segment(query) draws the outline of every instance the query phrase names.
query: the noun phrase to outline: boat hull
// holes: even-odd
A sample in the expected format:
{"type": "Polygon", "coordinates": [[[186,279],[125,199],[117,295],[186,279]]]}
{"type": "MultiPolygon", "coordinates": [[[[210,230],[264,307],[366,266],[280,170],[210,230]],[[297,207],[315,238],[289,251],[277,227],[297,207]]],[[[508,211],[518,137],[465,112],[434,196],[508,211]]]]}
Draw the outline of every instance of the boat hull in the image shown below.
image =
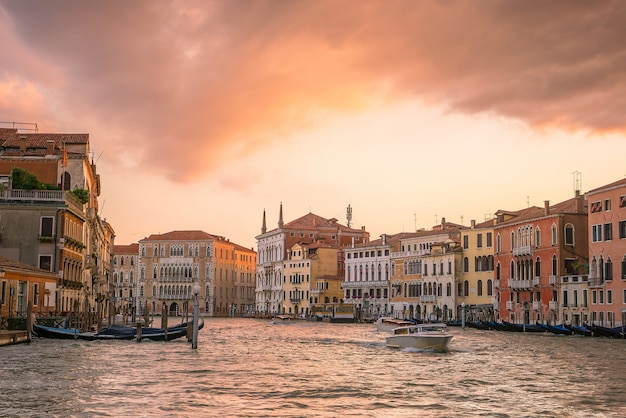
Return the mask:
{"type": "Polygon", "coordinates": [[[386,338],[387,347],[398,348],[430,349],[437,350],[446,350],[449,342],[452,338],[452,335],[412,335],[394,335],[386,338]]]}

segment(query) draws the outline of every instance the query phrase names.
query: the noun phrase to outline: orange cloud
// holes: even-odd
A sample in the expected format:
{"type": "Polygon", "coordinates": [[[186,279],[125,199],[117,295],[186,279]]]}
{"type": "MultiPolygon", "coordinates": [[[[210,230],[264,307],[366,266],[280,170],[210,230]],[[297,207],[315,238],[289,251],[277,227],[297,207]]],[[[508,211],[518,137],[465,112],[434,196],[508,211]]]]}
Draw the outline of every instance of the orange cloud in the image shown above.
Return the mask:
{"type": "Polygon", "coordinates": [[[270,142],[283,141],[289,133],[316,125],[327,112],[355,112],[385,101],[418,100],[445,105],[451,110],[470,114],[487,112],[524,121],[531,126],[597,132],[625,132],[626,86],[622,74],[626,64],[626,4],[619,1],[553,1],[497,2],[484,0],[339,2],[333,1],[246,1],[226,0],[210,2],[94,1],[4,2],[0,11],[14,42],[11,66],[3,53],[0,86],[15,78],[53,91],[54,103],[76,119],[88,120],[114,134],[96,140],[106,141],[107,157],[136,155],[138,167],[184,182],[270,142]],[[32,56],[47,64],[20,71],[20,61],[32,56]],[[62,73],[63,84],[50,79],[49,73],[62,73]]]}

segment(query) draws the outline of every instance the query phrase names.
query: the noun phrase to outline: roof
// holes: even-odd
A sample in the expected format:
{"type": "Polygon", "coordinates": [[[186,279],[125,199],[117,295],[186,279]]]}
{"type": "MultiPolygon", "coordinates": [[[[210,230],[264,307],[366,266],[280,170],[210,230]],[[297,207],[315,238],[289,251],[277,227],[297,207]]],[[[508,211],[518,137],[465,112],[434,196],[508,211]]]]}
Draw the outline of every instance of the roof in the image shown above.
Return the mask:
{"type": "Polygon", "coordinates": [[[132,243],[134,244],[124,245],[114,245],[113,249],[113,253],[116,255],[127,254],[132,254],[134,255],[139,253],[139,244],[137,243],[132,243]]]}
{"type": "Polygon", "coordinates": [[[355,229],[339,224],[336,218],[331,218],[327,219],[313,213],[309,213],[283,225],[283,229],[304,230],[308,229],[312,230],[327,229],[339,230],[343,232],[363,233],[363,229],[355,229]]]}
{"type": "MultiPolygon", "coordinates": [[[[4,156],[11,156],[15,157],[24,156],[44,156],[48,154],[48,141],[54,141],[54,153],[61,156],[64,144],[70,145],[79,144],[89,144],[89,134],[63,133],[18,133],[16,129],[0,129],[0,140],[1,154],[4,156]]],[[[68,151],[69,155],[73,153],[68,151]]]]}
{"type": "Polygon", "coordinates": [[[189,230],[187,231],[173,231],[162,234],[153,234],[139,241],[139,242],[150,241],[188,241],[211,240],[216,240],[219,238],[215,236],[200,230],[189,230]]]}
{"type": "Polygon", "coordinates": [[[501,227],[499,226],[514,224],[531,220],[565,214],[586,214],[587,201],[581,196],[579,197],[574,197],[562,202],[549,206],[548,214],[547,215],[545,207],[532,206],[515,212],[500,210],[496,213],[513,215],[514,217],[505,221],[498,222],[494,227],[501,227]],[[578,212],[578,199],[583,199],[583,213],[578,212]]]}
{"type": "Polygon", "coordinates": [[[26,263],[21,262],[17,260],[0,256],[0,267],[6,270],[13,270],[32,273],[34,274],[50,276],[58,277],[58,274],[54,272],[48,270],[44,270],[26,263]]]}
{"type": "Polygon", "coordinates": [[[626,187],[626,178],[619,180],[589,191],[585,194],[589,195],[601,192],[608,190],[606,189],[618,188],[622,186],[626,187]]]}

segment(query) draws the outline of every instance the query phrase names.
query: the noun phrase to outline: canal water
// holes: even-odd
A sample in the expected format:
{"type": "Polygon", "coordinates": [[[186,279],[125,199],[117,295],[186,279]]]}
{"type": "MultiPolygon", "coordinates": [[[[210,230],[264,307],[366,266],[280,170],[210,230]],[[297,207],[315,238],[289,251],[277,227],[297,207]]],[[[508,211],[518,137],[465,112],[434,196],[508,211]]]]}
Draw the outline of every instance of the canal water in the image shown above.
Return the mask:
{"type": "Polygon", "coordinates": [[[530,333],[526,334],[451,328],[454,335],[447,353],[393,349],[385,347],[385,334],[375,331],[373,324],[336,324],[301,322],[274,326],[268,319],[206,319],[195,351],[185,339],[168,342],[35,340],[31,343],[0,348],[0,416],[57,417],[168,417],[452,417],[461,416],[512,417],[626,417],[626,341],[595,338],[530,333]]]}

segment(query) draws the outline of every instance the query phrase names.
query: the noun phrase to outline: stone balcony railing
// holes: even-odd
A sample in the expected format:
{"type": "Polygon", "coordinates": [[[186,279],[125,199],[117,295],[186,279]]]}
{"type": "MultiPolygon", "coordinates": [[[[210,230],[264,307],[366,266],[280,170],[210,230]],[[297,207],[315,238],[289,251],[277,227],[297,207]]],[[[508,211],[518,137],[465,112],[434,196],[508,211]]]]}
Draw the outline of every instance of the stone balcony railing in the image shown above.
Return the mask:
{"type": "Polygon", "coordinates": [[[511,289],[529,289],[533,287],[532,285],[532,281],[528,279],[526,280],[513,280],[509,279],[509,285],[511,289]]]}
{"type": "Polygon", "coordinates": [[[391,281],[388,280],[382,280],[380,281],[345,281],[341,283],[342,288],[346,289],[347,288],[366,288],[375,287],[373,288],[388,287],[391,281]]]}
{"type": "Polygon", "coordinates": [[[513,249],[513,255],[516,256],[532,255],[533,253],[533,247],[531,246],[522,246],[514,248],[513,249]]]}

